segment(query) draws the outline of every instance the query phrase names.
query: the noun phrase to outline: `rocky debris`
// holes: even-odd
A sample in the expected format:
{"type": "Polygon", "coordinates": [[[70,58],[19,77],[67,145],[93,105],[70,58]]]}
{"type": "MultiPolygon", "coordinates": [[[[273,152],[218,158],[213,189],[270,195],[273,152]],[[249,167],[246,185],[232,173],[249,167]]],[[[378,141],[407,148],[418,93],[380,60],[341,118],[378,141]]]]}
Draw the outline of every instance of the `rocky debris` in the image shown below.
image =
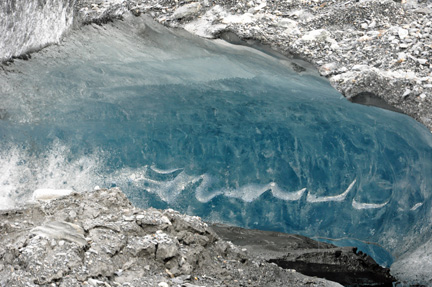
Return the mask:
{"type": "Polygon", "coordinates": [[[430,275],[432,268],[432,262],[430,259],[432,256],[432,240],[430,239],[425,243],[416,248],[414,251],[405,255],[392,265],[391,272],[396,277],[402,282],[409,286],[409,282],[415,282],[418,284],[414,286],[432,286],[432,279],[430,275]]]}
{"type": "Polygon", "coordinates": [[[84,193],[75,193],[50,200],[40,201],[22,209],[0,211],[0,286],[189,286],[342,286],[336,283],[323,279],[308,277],[292,270],[285,270],[261,259],[252,257],[243,250],[229,242],[220,239],[216,233],[198,217],[183,215],[173,210],[140,209],[133,207],[124,194],[118,189],[105,189],[84,193]]]}
{"type": "Polygon", "coordinates": [[[77,4],[81,17],[88,22],[97,22],[108,17],[111,12],[113,19],[128,10],[137,15],[144,13],[151,15],[157,21],[171,27],[182,27],[189,31],[202,37],[215,38],[226,32],[234,33],[244,40],[256,40],[286,55],[298,56],[314,64],[323,76],[328,77],[332,85],[348,98],[352,98],[361,93],[368,93],[385,101],[388,105],[413,117],[432,130],[432,21],[432,2],[415,0],[396,2],[391,0],[347,1],[302,0],[278,1],[253,0],[249,1],[211,0],[188,1],[150,0],[118,0],[94,1],[82,0],[77,4]]]}
{"type": "Polygon", "coordinates": [[[256,257],[261,258],[268,262],[272,262],[285,269],[293,269],[305,275],[321,277],[338,282],[346,286],[391,286],[396,280],[390,274],[390,269],[379,266],[371,257],[352,247],[337,247],[331,244],[316,241],[306,237],[298,235],[275,232],[256,230],[251,230],[218,224],[212,225],[212,227],[221,238],[232,242],[236,245],[247,249],[250,254],[256,257]]]}

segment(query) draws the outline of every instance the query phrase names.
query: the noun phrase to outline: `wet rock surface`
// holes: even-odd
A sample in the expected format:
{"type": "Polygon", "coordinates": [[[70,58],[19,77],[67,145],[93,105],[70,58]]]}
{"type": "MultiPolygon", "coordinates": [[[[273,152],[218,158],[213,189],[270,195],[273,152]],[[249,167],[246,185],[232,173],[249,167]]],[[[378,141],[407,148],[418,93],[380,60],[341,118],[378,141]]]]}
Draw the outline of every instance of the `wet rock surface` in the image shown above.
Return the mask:
{"type": "Polygon", "coordinates": [[[134,208],[124,194],[118,189],[103,190],[84,193],[74,193],[68,196],[46,201],[42,201],[18,210],[0,211],[0,286],[173,286],[341,286],[336,283],[322,279],[309,277],[292,270],[285,270],[260,258],[256,258],[243,249],[223,240],[198,217],[183,215],[173,210],[140,209],[134,208]]]}
{"type": "Polygon", "coordinates": [[[246,248],[250,254],[256,257],[261,258],[268,262],[275,263],[285,269],[293,269],[305,275],[321,277],[338,282],[345,286],[392,286],[392,283],[396,281],[390,274],[390,269],[380,267],[372,258],[352,247],[337,247],[331,244],[316,241],[306,237],[299,235],[257,230],[251,230],[218,224],[212,225],[212,227],[221,238],[232,242],[239,247],[246,248]]]}
{"type": "Polygon", "coordinates": [[[287,56],[300,57],[314,64],[323,76],[328,78],[333,86],[349,99],[354,98],[359,94],[370,93],[388,105],[378,105],[385,108],[389,106],[411,116],[432,130],[432,21],[432,2],[411,0],[401,2],[389,0],[334,1],[314,0],[270,1],[260,0],[246,1],[212,0],[189,1],[123,0],[96,1],[80,0],[76,6],[81,19],[86,23],[98,23],[103,19],[118,18],[129,10],[135,15],[148,14],[159,22],[172,27],[180,27],[200,36],[210,38],[216,38],[227,32],[232,32],[241,39],[251,42],[258,41],[287,56]]]}

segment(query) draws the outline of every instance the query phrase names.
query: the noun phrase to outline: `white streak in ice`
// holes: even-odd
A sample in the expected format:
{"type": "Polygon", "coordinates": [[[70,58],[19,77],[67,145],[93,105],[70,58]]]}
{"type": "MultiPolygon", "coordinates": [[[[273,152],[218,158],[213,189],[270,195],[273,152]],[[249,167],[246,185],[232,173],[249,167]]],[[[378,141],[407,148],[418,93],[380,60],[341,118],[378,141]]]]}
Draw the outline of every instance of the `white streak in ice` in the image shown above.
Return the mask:
{"type": "Polygon", "coordinates": [[[381,204],[369,203],[362,203],[358,202],[354,199],[353,198],[352,204],[353,208],[360,210],[363,209],[372,209],[381,208],[388,204],[389,201],[386,202],[381,204]]]}
{"type": "Polygon", "coordinates": [[[334,196],[330,196],[318,197],[312,194],[308,193],[307,198],[307,202],[317,203],[318,202],[324,202],[337,201],[339,202],[345,200],[345,199],[347,195],[351,190],[356,182],[356,178],[348,187],[344,192],[338,195],[334,196]]]}
{"type": "Polygon", "coordinates": [[[409,210],[413,211],[417,210],[419,207],[423,205],[423,203],[420,203],[420,202],[416,204],[409,210]]]}
{"type": "Polygon", "coordinates": [[[217,190],[210,192],[208,191],[211,181],[208,176],[204,176],[202,181],[196,192],[196,198],[201,202],[207,202],[216,196],[221,195],[221,194],[228,197],[241,199],[246,202],[251,202],[255,200],[267,191],[270,191],[274,197],[282,200],[289,201],[295,201],[300,199],[306,190],[306,188],[304,188],[294,192],[287,192],[279,188],[277,184],[273,182],[266,184],[247,184],[235,189],[223,189],[217,190]]]}
{"type": "Polygon", "coordinates": [[[294,192],[287,192],[279,188],[279,186],[275,183],[270,183],[272,194],[277,198],[287,201],[295,201],[300,199],[306,190],[306,188],[304,188],[294,192]]]}
{"type": "Polygon", "coordinates": [[[160,174],[171,174],[175,172],[183,170],[182,168],[176,168],[167,170],[163,170],[158,168],[153,165],[149,168],[155,172],[156,172],[160,174]]]}

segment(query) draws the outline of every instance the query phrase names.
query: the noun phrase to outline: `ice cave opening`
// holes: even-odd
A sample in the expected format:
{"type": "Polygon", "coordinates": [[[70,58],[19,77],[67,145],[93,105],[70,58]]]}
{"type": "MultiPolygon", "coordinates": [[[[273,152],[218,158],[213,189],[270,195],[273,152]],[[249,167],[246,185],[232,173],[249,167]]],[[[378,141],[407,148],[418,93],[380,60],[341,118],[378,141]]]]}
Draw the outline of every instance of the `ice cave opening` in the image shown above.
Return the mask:
{"type": "Polygon", "coordinates": [[[303,61],[267,54],[255,49],[218,40],[204,40],[180,31],[167,29],[141,17],[107,24],[103,26],[88,25],[72,32],[61,44],[52,46],[34,54],[30,61],[16,60],[0,78],[0,195],[3,208],[27,200],[33,191],[39,188],[89,190],[96,186],[104,187],[119,186],[136,205],[142,207],[172,208],[207,219],[246,227],[301,234],[340,245],[355,245],[373,256],[380,264],[389,266],[394,258],[430,238],[432,167],[432,135],[426,128],[407,116],[386,110],[350,103],[303,61]],[[299,73],[293,64],[306,68],[299,73]]]}

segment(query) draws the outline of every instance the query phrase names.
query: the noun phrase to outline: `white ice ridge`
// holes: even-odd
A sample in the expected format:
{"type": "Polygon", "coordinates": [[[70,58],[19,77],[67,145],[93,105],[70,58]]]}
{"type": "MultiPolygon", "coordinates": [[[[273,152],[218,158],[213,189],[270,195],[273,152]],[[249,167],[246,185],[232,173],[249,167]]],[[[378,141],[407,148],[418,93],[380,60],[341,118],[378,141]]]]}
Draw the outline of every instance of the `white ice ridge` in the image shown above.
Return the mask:
{"type": "MultiPolygon", "coordinates": [[[[191,176],[186,174],[182,168],[163,170],[159,169],[154,166],[150,166],[150,169],[160,174],[172,174],[181,171],[171,180],[164,181],[151,179],[147,177],[148,166],[146,166],[140,171],[136,171],[128,176],[129,180],[138,186],[142,186],[149,192],[158,194],[160,198],[166,202],[173,202],[185,190],[196,185],[195,196],[198,201],[205,203],[220,195],[240,199],[246,202],[251,202],[257,199],[265,192],[270,191],[275,198],[286,201],[299,201],[307,190],[307,188],[303,188],[296,191],[291,192],[281,189],[275,181],[267,184],[248,184],[235,188],[224,188],[212,189],[213,178],[206,174],[198,176],[191,176]]],[[[308,193],[306,201],[314,203],[333,201],[343,201],[356,183],[356,178],[341,195],[332,196],[318,197],[312,194],[308,193]]],[[[373,208],[372,205],[365,204],[363,208],[373,208]]]]}
{"type": "MultiPolygon", "coordinates": [[[[171,180],[164,181],[151,179],[146,176],[146,171],[143,172],[136,172],[129,176],[129,180],[137,186],[145,189],[149,192],[157,194],[163,201],[170,203],[175,202],[176,198],[187,188],[195,183],[200,180],[200,176],[191,176],[187,175],[183,170],[171,180]]],[[[171,174],[167,172],[166,174],[171,174]]]]}
{"type": "Polygon", "coordinates": [[[329,196],[317,197],[317,196],[312,194],[309,192],[307,196],[307,202],[315,203],[320,202],[324,202],[337,201],[339,202],[345,200],[345,199],[347,195],[351,190],[356,182],[356,178],[348,187],[344,192],[338,195],[333,196],[329,196]]]}
{"type": "Polygon", "coordinates": [[[221,189],[213,191],[209,191],[209,188],[211,181],[210,177],[206,175],[201,176],[202,181],[196,190],[196,197],[198,201],[203,202],[208,202],[213,198],[221,194],[228,197],[237,198],[242,200],[246,202],[251,202],[255,200],[265,192],[270,191],[274,197],[282,200],[289,201],[295,201],[300,199],[306,190],[306,188],[301,189],[297,191],[292,192],[288,192],[282,189],[274,182],[267,184],[248,184],[235,189],[221,189]]]}
{"type": "Polygon", "coordinates": [[[32,198],[34,200],[41,200],[45,201],[54,199],[60,197],[70,195],[72,192],[72,190],[64,189],[38,189],[34,191],[32,198]]]}
{"type": "Polygon", "coordinates": [[[409,210],[413,211],[417,210],[419,207],[423,205],[424,204],[420,202],[416,204],[409,210]]]}
{"type": "Polygon", "coordinates": [[[372,209],[381,208],[388,204],[390,202],[388,201],[384,203],[379,204],[371,203],[362,203],[358,202],[354,199],[353,198],[352,204],[353,208],[360,210],[363,209],[372,209]]]}
{"type": "Polygon", "coordinates": [[[183,170],[183,168],[176,168],[167,170],[163,170],[156,167],[156,166],[153,165],[149,167],[153,170],[153,171],[158,173],[161,174],[171,174],[175,172],[183,170]]]}

